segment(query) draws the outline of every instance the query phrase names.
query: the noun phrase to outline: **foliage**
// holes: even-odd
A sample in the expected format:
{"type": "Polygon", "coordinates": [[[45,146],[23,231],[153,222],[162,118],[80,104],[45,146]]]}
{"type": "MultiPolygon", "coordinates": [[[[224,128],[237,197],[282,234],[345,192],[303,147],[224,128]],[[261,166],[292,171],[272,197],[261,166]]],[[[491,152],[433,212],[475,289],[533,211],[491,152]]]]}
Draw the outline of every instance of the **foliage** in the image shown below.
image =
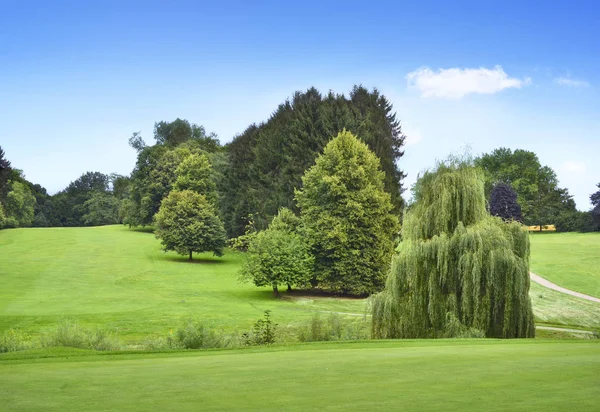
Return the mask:
{"type": "Polygon", "coordinates": [[[176,179],[173,185],[173,189],[178,191],[191,190],[204,195],[211,200],[216,201],[216,187],[215,182],[211,179],[212,169],[207,155],[193,153],[185,157],[175,170],[176,179]]]}
{"type": "Polygon", "coordinates": [[[110,189],[111,176],[98,172],[86,172],[77,179],[69,184],[64,190],[50,197],[45,196],[45,190],[38,195],[38,201],[44,202],[37,214],[37,226],[80,226],[116,223],[114,210],[116,202],[109,198],[114,196],[110,189]]]}
{"type": "Polygon", "coordinates": [[[0,201],[0,229],[4,228],[7,222],[7,219],[4,207],[0,201]]]}
{"type": "Polygon", "coordinates": [[[72,320],[66,319],[58,323],[55,330],[47,333],[41,337],[41,345],[44,347],[69,347],[102,351],[118,350],[121,346],[109,333],[102,329],[89,329],[81,327],[78,323],[72,320]]]}
{"type": "Polygon", "coordinates": [[[211,252],[220,257],[226,242],[226,237],[222,222],[216,214],[214,206],[207,200],[205,196],[189,190],[183,191],[173,191],[162,201],[160,209],[155,216],[156,237],[160,240],[165,251],[172,250],[183,255],[189,254],[190,261],[192,258],[192,253],[211,252]]]}
{"type": "Polygon", "coordinates": [[[599,190],[594,193],[590,195],[590,201],[593,206],[596,206],[600,204],[600,183],[599,183],[596,185],[599,190]]]}
{"type": "Polygon", "coordinates": [[[251,281],[257,286],[269,286],[273,288],[275,295],[279,296],[278,285],[287,285],[289,290],[293,287],[308,287],[312,274],[314,259],[310,254],[305,239],[297,232],[301,221],[288,209],[282,208],[267,229],[258,233],[250,240],[245,261],[241,271],[241,279],[245,281],[251,281]]]}
{"type": "Polygon", "coordinates": [[[241,252],[245,252],[249,249],[250,244],[256,236],[258,232],[253,218],[249,217],[247,220],[246,226],[244,234],[234,238],[228,239],[228,245],[233,249],[241,252]]]}
{"type": "Polygon", "coordinates": [[[83,223],[88,226],[97,226],[114,224],[119,222],[119,211],[120,203],[118,199],[111,194],[100,192],[94,192],[91,196],[83,205],[86,212],[82,217],[83,223]]]}
{"type": "Polygon", "coordinates": [[[0,203],[5,202],[7,193],[10,189],[9,183],[12,173],[11,164],[5,156],[5,152],[0,145],[0,203]]]}
{"type": "Polygon", "coordinates": [[[370,91],[360,85],[353,88],[349,96],[337,95],[333,93],[323,96],[314,88],[295,93],[292,99],[281,104],[266,123],[250,125],[246,130],[226,146],[229,162],[218,188],[220,195],[220,210],[229,236],[234,237],[244,234],[247,218],[252,215],[258,230],[264,229],[280,208],[285,207],[297,212],[293,191],[301,186],[303,173],[311,166],[331,138],[344,129],[353,133],[366,143],[379,159],[384,175],[384,189],[390,195],[395,214],[400,216],[403,205],[401,194],[404,175],[398,166],[398,161],[403,154],[402,149],[405,137],[391,105],[385,96],[375,89],[370,91]]]}
{"type": "Polygon", "coordinates": [[[333,341],[346,340],[364,340],[369,338],[368,323],[364,320],[351,320],[344,318],[338,314],[333,313],[324,318],[320,314],[316,313],[299,327],[297,333],[297,337],[300,342],[333,341]]]}
{"type": "Polygon", "coordinates": [[[217,348],[227,347],[230,343],[228,338],[219,330],[206,324],[204,321],[189,318],[174,332],[167,337],[167,344],[169,348],[176,349],[194,349],[217,348]]]}
{"type": "Polygon", "coordinates": [[[4,206],[6,215],[5,226],[14,227],[27,227],[32,225],[34,220],[34,210],[36,201],[35,197],[27,185],[18,181],[13,181],[11,185],[11,190],[8,192],[4,206]]]}
{"type": "Polygon", "coordinates": [[[427,338],[472,335],[482,330],[486,337],[514,338],[535,336],[534,321],[529,295],[529,235],[518,222],[507,223],[486,213],[483,179],[480,172],[469,163],[454,160],[438,165],[437,170],[425,172],[418,184],[414,204],[405,216],[401,243],[393,259],[385,290],[372,298],[372,333],[375,338],[427,338]]]}
{"type": "Polygon", "coordinates": [[[0,353],[14,352],[29,349],[31,346],[31,338],[26,334],[19,330],[14,329],[10,329],[0,333],[0,353]]]}
{"type": "Polygon", "coordinates": [[[185,189],[195,190],[207,196],[211,201],[216,200],[214,173],[210,166],[210,162],[205,153],[215,155],[221,149],[214,135],[206,136],[201,126],[191,125],[186,120],[184,123],[171,127],[168,123],[160,122],[156,124],[155,131],[156,145],[142,147],[138,152],[138,158],[130,180],[130,202],[127,208],[128,213],[123,220],[131,226],[144,226],[152,224],[153,218],[160,207],[161,202],[175,186],[180,190],[185,189]],[[188,126],[191,134],[187,134],[188,126]]]}
{"type": "Polygon", "coordinates": [[[276,339],[277,324],[273,323],[271,319],[271,310],[265,310],[263,319],[259,319],[254,325],[252,331],[242,335],[242,339],[245,345],[249,346],[258,345],[270,345],[275,343],[276,339]]]}
{"type": "Polygon", "coordinates": [[[365,295],[382,290],[393,249],[393,238],[398,228],[398,219],[394,215],[389,193],[384,191],[384,174],[380,168],[380,162],[373,152],[350,132],[342,131],[325,147],[323,154],[318,157],[314,166],[307,170],[303,178],[303,188],[295,193],[305,228],[311,254],[315,257],[315,277],[312,282],[337,293],[365,295]]]}
{"type": "Polygon", "coordinates": [[[510,184],[517,194],[517,200],[522,210],[524,223],[528,225],[537,225],[554,224],[555,217],[562,211],[576,211],[575,204],[571,196],[566,189],[559,188],[556,174],[549,166],[542,166],[536,154],[532,152],[518,149],[513,152],[507,148],[499,148],[476,159],[475,164],[484,170],[486,199],[489,195],[494,185],[499,182],[510,184]]]}
{"type": "Polygon", "coordinates": [[[516,193],[509,184],[500,182],[496,184],[492,190],[490,197],[490,212],[492,216],[497,216],[506,221],[510,221],[512,220],[520,222],[523,220],[520,206],[517,201],[517,195],[516,193]]]}

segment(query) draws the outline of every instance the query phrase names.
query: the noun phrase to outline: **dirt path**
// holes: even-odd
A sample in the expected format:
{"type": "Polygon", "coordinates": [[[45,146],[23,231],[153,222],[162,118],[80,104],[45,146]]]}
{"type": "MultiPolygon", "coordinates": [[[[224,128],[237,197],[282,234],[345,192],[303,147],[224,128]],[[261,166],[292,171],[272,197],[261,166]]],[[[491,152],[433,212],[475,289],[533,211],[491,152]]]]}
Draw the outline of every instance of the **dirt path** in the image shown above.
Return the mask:
{"type": "Polygon", "coordinates": [[[598,298],[581,293],[564,288],[557,285],[551,282],[532,272],[530,272],[530,276],[531,280],[541,285],[553,290],[574,296],[579,298],[598,303],[600,303],[600,298],[598,298]]]}

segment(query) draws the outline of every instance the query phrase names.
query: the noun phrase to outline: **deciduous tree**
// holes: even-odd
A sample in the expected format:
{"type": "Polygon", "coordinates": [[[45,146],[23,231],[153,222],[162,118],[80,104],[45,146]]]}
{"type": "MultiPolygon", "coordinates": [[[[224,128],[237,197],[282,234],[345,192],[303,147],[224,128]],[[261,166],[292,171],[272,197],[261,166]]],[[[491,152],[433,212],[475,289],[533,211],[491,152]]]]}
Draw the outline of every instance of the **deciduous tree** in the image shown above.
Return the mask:
{"type": "Polygon", "coordinates": [[[303,236],[299,233],[300,219],[289,209],[282,208],[267,229],[260,232],[251,238],[244,263],[241,272],[241,278],[245,281],[251,281],[257,286],[272,286],[275,295],[279,296],[279,285],[287,285],[289,291],[293,287],[308,287],[310,283],[314,261],[308,250],[308,246],[303,236]]]}
{"type": "Polygon", "coordinates": [[[510,185],[502,182],[495,185],[491,192],[489,206],[491,215],[499,217],[506,221],[510,221],[512,220],[521,222],[523,218],[522,217],[521,208],[517,201],[517,195],[510,185]]]}
{"type": "Polygon", "coordinates": [[[222,222],[216,214],[215,206],[203,195],[190,190],[183,191],[171,191],[167,197],[163,199],[159,210],[155,217],[155,235],[160,241],[165,251],[171,250],[183,255],[189,255],[189,259],[192,260],[192,253],[212,252],[220,257],[226,242],[226,237],[222,222]]]}
{"type": "Polygon", "coordinates": [[[308,170],[302,178],[303,186],[296,194],[311,251],[315,258],[315,282],[334,292],[355,295],[367,295],[383,288],[393,249],[393,239],[398,229],[398,218],[394,215],[389,193],[384,190],[385,173],[381,170],[379,159],[367,146],[351,133],[344,130],[328,143],[323,152],[316,160],[316,164],[308,170]]]}
{"type": "Polygon", "coordinates": [[[425,173],[415,187],[415,202],[406,214],[403,224],[402,240],[393,259],[385,290],[372,298],[372,335],[377,338],[423,338],[483,336],[501,338],[514,338],[533,337],[535,333],[534,319],[529,294],[529,233],[517,222],[506,222],[487,213],[484,192],[484,180],[482,174],[468,162],[454,160],[439,165],[436,170],[425,173]]]}

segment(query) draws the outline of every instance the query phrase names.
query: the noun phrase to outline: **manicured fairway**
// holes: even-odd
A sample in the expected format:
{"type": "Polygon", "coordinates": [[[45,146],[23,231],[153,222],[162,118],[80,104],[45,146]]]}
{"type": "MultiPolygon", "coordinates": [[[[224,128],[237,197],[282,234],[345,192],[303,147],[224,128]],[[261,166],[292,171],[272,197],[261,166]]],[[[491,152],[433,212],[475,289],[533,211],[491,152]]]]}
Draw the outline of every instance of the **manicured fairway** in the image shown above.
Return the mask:
{"type": "Polygon", "coordinates": [[[600,233],[543,233],[531,235],[531,270],[541,276],[563,287],[600,298],[600,233]]]}
{"type": "Polygon", "coordinates": [[[68,358],[8,360],[0,355],[0,408],[13,411],[118,410],[209,410],[314,411],[381,410],[534,411],[597,411],[600,397],[600,342],[596,341],[435,341],[384,341],[364,343],[315,344],[265,349],[165,354],[98,356],[72,356],[68,358]]]}
{"type": "Polygon", "coordinates": [[[190,316],[200,317],[228,331],[248,329],[268,309],[272,309],[274,319],[279,325],[281,334],[285,334],[290,326],[318,311],[364,313],[365,300],[315,297],[299,297],[276,300],[268,288],[259,289],[250,284],[239,284],[237,275],[241,262],[241,255],[229,252],[224,258],[215,258],[208,254],[191,263],[174,253],[165,254],[152,234],[134,231],[122,226],[93,228],[14,229],[0,231],[0,331],[10,328],[18,328],[34,334],[55,326],[60,319],[66,317],[74,318],[84,325],[107,328],[126,341],[138,342],[150,335],[164,336],[179,325],[183,317],[190,316]]]}

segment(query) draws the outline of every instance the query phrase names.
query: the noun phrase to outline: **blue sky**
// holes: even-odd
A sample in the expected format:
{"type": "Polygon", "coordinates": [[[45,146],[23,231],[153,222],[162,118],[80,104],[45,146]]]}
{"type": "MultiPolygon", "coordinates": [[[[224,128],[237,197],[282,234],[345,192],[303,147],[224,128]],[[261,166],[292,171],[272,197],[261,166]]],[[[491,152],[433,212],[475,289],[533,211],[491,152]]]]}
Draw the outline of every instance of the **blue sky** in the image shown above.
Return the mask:
{"type": "Polygon", "coordinates": [[[590,208],[588,197],[600,180],[600,24],[600,6],[591,1],[515,2],[384,2],[197,2],[109,1],[41,2],[0,0],[0,143],[13,165],[23,170],[28,178],[55,193],[87,170],[130,174],[136,154],[126,143],[132,132],[139,131],[150,142],[154,121],[185,118],[217,133],[224,144],[251,123],[266,120],[284,99],[313,85],[322,91],[348,92],[355,83],[378,88],[392,101],[409,139],[400,167],[408,173],[407,186],[414,182],[419,171],[434,165],[436,160],[469,147],[473,155],[500,147],[521,148],[536,152],[543,164],[551,166],[575,198],[579,210],[590,208]]]}

